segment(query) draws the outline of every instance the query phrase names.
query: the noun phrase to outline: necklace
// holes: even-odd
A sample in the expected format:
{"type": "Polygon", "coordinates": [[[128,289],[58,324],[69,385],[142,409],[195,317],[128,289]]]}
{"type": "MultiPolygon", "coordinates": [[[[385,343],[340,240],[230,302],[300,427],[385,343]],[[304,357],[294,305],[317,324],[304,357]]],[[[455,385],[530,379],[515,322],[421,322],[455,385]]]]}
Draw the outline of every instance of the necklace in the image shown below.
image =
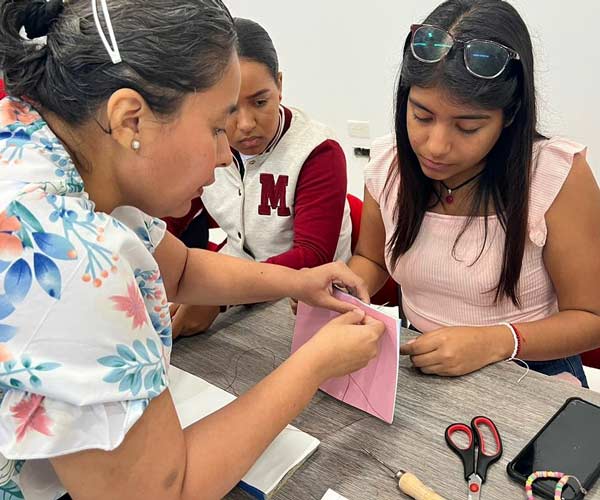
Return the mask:
{"type": "Polygon", "coordinates": [[[472,177],[457,186],[451,189],[444,181],[440,181],[440,182],[447,192],[445,199],[446,203],[451,204],[454,202],[454,196],[451,194],[455,191],[465,186],[470,183],[477,178],[483,174],[483,170],[478,173],[472,177]]]}

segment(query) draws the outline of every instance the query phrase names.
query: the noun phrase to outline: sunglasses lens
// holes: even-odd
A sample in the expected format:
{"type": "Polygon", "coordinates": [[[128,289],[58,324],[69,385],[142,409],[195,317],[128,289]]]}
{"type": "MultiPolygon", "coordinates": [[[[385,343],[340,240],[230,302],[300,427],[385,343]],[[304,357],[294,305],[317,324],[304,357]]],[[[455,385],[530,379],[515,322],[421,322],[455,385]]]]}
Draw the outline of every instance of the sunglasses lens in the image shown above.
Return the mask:
{"type": "Polygon", "coordinates": [[[472,41],[465,45],[465,63],[470,71],[476,75],[485,78],[493,78],[499,75],[505,68],[509,60],[510,56],[507,50],[503,47],[492,42],[484,41],[472,41]]]}
{"type": "Polygon", "coordinates": [[[412,41],[412,50],[415,57],[421,61],[430,62],[438,62],[449,52],[453,45],[453,40],[447,32],[438,28],[427,26],[420,26],[414,33],[412,41]]]}

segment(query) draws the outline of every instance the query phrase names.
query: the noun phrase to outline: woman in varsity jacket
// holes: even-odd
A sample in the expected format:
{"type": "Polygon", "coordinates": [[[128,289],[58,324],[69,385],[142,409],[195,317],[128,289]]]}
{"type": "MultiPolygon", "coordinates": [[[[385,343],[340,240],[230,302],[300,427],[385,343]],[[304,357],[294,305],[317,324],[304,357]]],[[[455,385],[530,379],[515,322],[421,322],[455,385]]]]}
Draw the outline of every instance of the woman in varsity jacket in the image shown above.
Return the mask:
{"type": "MultiPolygon", "coordinates": [[[[346,198],[347,181],[345,156],[341,147],[333,138],[333,132],[323,125],[313,121],[302,111],[282,106],[282,77],[275,48],[269,35],[259,24],[247,19],[235,18],[242,79],[237,112],[229,120],[226,132],[232,149],[234,161],[229,167],[215,171],[215,182],[203,190],[202,201],[209,214],[227,234],[227,243],[221,251],[233,256],[276,264],[298,269],[317,266],[333,260],[348,260],[350,256],[351,224],[349,207],[346,198]]],[[[174,336],[194,333],[205,330],[219,313],[219,308],[185,305],[174,309],[173,326],[174,336]]]]}

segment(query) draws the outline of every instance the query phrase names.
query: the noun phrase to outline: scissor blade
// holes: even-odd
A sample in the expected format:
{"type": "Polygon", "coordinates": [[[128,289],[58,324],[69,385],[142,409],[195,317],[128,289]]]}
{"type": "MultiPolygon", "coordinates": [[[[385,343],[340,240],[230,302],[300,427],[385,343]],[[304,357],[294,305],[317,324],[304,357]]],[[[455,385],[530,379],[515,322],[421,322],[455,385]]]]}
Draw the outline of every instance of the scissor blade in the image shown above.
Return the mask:
{"type": "Polygon", "coordinates": [[[482,482],[480,477],[476,473],[469,478],[468,485],[468,500],[480,500],[481,492],[481,486],[482,482]]]}

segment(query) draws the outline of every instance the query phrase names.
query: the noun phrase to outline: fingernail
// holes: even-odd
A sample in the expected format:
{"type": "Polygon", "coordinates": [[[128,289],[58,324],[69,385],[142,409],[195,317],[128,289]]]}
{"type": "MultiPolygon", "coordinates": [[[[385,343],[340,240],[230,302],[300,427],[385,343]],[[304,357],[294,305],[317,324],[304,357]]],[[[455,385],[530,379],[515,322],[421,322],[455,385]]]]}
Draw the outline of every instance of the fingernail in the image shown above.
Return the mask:
{"type": "Polygon", "coordinates": [[[365,313],[362,309],[356,308],[355,307],[354,312],[355,312],[361,315],[364,315],[365,313]]]}
{"type": "Polygon", "coordinates": [[[412,339],[406,342],[406,345],[411,344],[417,341],[415,340],[417,339],[412,339]]]}

